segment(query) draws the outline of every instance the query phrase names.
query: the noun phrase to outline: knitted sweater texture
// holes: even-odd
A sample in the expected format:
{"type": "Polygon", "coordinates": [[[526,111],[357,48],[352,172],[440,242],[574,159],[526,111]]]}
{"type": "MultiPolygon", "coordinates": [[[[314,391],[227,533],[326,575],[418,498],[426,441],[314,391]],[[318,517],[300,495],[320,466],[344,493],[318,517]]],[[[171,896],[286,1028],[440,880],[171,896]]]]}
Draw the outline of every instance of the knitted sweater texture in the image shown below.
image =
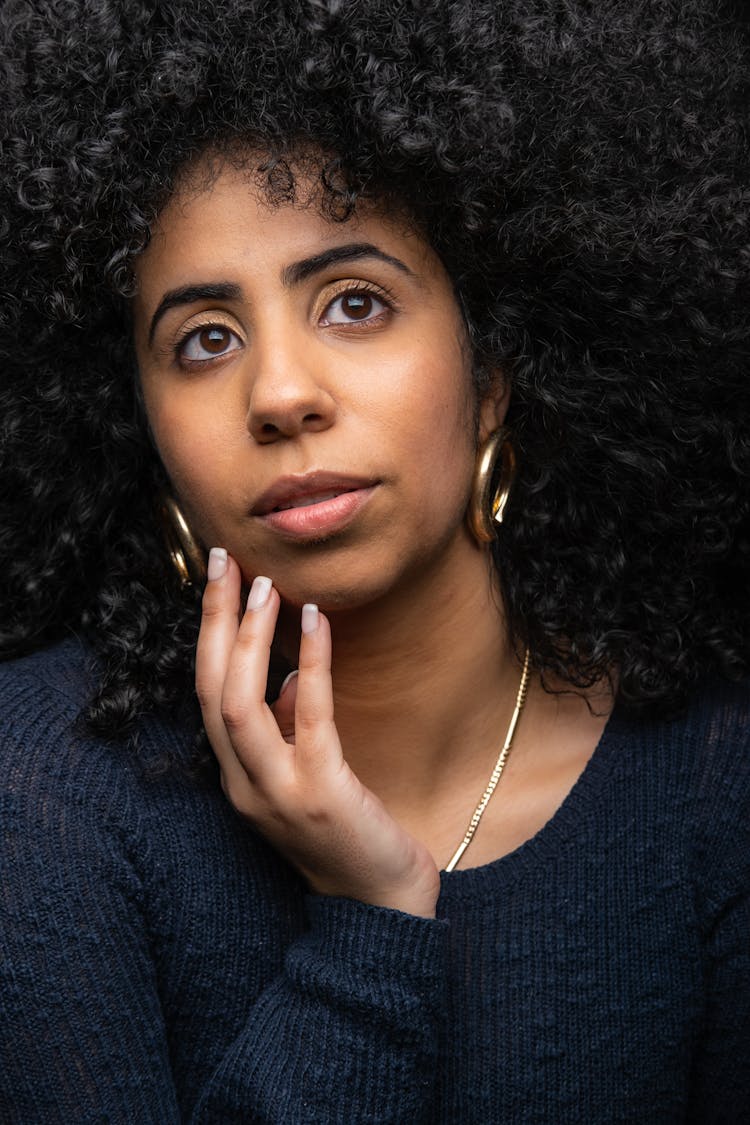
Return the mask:
{"type": "MultiPolygon", "coordinates": [[[[0,1122],[27,1125],[103,1123],[410,1123],[581,1124],[750,1123],[750,693],[746,687],[717,686],[674,723],[635,722],[615,713],[582,776],[549,823],[519,850],[487,866],[444,875],[436,921],[346,900],[307,895],[299,876],[232,811],[219,788],[192,783],[178,771],[148,781],[131,751],[76,735],[71,724],[87,694],[85,653],[71,641],[0,669],[0,1122]]],[[[144,752],[189,754],[190,732],[151,718],[141,730],[144,752]]]]}

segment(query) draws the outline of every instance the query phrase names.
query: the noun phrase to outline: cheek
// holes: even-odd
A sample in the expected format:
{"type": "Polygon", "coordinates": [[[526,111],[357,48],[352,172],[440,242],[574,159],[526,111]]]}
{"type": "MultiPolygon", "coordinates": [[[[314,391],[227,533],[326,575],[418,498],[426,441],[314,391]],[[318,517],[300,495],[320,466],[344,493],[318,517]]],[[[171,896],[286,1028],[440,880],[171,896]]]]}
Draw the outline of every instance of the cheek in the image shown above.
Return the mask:
{"type": "MultiPolygon", "coordinates": [[[[203,437],[192,424],[191,415],[180,409],[174,399],[156,397],[144,394],[147,416],[154,439],[162,461],[171,479],[176,482],[190,462],[187,451],[195,446],[196,438],[202,445],[203,437]]],[[[196,450],[196,463],[202,452],[196,450]]]]}
{"type": "Polygon", "coordinates": [[[451,523],[461,521],[468,501],[475,458],[475,453],[467,423],[462,427],[449,427],[449,417],[444,416],[442,420],[438,419],[433,434],[432,446],[425,461],[423,476],[424,481],[423,498],[425,519],[430,520],[444,519],[451,523]]]}
{"type": "Polygon", "coordinates": [[[476,453],[473,385],[462,355],[450,357],[433,355],[429,363],[411,369],[399,405],[399,437],[403,462],[408,468],[402,484],[410,494],[411,506],[425,532],[440,525],[453,525],[462,520],[468,500],[476,453]]]}
{"type": "Polygon", "coordinates": [[[230,454],[230,444],[221,411],[211,410],[203,400],[199,409],[186,395],[151,395],[144,387],[144,401],[151,430],[161,459],[175,491],[186,510],[194,516],[213,508],[217,486],[231,470],[226,464],[230,454]]]}

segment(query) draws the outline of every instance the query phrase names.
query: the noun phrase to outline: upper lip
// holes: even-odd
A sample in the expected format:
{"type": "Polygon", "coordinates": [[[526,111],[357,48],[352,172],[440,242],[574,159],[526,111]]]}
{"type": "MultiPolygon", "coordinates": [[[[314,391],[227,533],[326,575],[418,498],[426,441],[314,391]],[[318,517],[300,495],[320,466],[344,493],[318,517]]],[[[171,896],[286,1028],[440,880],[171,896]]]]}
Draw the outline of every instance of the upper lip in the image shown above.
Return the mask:
{"type": "Polygon", "coordinates": [[[319,494],[342,493],[371,487],[377,482],[371,479],[327,471],[317,471],[302,475],[281,477],[257,498],[251,510],[251,516],[265,515],[282,505],[288,505],[301,498],[310,498],[319,494]]]}

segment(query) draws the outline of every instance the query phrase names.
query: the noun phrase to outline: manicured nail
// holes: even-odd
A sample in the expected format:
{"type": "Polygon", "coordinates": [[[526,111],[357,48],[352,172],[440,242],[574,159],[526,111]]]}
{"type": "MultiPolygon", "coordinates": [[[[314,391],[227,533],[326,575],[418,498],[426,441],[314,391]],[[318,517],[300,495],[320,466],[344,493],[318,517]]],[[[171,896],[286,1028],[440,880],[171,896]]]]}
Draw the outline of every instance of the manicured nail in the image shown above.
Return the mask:
{"type": "Polygon", "coordinates": [[[215,547],[210,549],[208,561],[207,576],[210,581],[217,580],[225,575],[227,568],[227,551],[223,548],[215,547]]]}
{"type": "Polygon", "coordinates": [[[298,671],[299,670],[295,669],[288,674],[284,679],[281,685],[279,692],[279,697],[282,695],[289,684],[294,678],[298,676],[298,671]]]}
{"type": "Polygon", "coordinates": [[[262,576],[257,576],[253,581],[248,598],[247,607],[248,611],[257,611],[263,608],[266,604],[270,595],[272,587],[272,579],[262,576]]]}
{"type": "Polygon", "coordinates": [[[318,605],[311,603],[307,603],[302,606],[301,621],[302,632],[306,634],[312,633],[317,629],[319,616],[318,605]]]}

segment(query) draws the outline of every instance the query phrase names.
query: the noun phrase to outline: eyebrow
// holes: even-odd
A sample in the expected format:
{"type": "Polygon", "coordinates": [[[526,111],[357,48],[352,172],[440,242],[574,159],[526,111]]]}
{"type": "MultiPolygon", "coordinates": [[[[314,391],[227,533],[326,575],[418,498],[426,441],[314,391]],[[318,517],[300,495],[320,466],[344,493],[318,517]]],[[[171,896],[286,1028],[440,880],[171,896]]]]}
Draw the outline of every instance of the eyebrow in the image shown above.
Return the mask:
{"type": "MultiPolygon", "coordinates": [[[[282,284],[286,287],[293,287],[331,266],[364,258],[374,258],[392,266],[417,281],[417,275],[401,260],[381,250],[372,243],[353,243],[334,247],[312,256],[302,259],[283,268],[281,275],[282,284]]],[[[157,325],[166,312],[174,308],[207,300],[239,300],[242,296],[241,287],[235,283],[222,282],[218,283],[201,283],[178,287],[164,294],[152,317],[149,330],[149,345],[152,344],[157,325]]]]}
{"type": "Polygon", "coordinates": [[[287,288],[299,284],[315,274],[331,266],[363,258],[374,258],[389,264],[414,279],[417,277],[410,268],[399,259],[386,253],[372,243],[353,243],[334,247],[318,254],[301,260],[283,268],[281,276],[282,282],[287,288]]]}
{"type": "Polygon", "coordinates": [[[222,283],[188,285],[176,288],[165,293],[152,317],[149,332],[149,345],[151,345],[159,321],[166,312],[174,308],[205,300],[235,300],[240,298],[242,294],[240,286],[236,284],[226,282],[222,283]]]}

